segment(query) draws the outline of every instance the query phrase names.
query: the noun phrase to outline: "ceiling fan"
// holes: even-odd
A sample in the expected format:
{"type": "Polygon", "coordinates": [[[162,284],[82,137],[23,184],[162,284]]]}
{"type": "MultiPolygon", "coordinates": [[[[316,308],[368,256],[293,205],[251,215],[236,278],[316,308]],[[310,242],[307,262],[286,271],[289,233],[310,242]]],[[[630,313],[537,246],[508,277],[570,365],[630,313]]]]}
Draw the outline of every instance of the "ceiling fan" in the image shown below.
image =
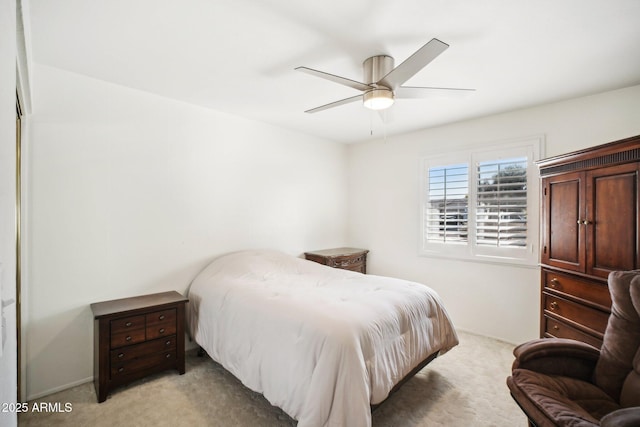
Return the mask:
{"type": "Polygon", "coordinates": [[[474,89],[441,88],[431,87],[408,87],[402,85],[447,49],[449,45],[439,40],[434,38],[419,49],[401,64],[394,68],[394,58],[387,55],[379,55],[370,57],[363,62],[363,82],[357,81],[306,67],[297,67],[296,70],[356,89],[364,93],[340,100],[305,111],[307,113],[314,113],[356,101],[362,100],[365,107],[374,110],[383,110],[391,106],[396,98],[424,98],[437,94],[450,95],[448,94],[458,95],[472,93],[474,89]]]}

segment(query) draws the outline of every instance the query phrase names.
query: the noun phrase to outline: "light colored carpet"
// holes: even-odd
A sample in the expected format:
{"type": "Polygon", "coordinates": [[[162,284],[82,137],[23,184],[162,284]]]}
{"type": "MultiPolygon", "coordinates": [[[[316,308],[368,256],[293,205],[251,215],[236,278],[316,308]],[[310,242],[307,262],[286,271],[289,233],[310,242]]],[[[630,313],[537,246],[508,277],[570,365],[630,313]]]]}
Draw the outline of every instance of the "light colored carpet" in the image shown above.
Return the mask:
{"type": "MultiPolygon", "coordinates": [[[[24,413],[19,415],[19,426],[174,426],[222,426],[226,427],[261,426],[295,426],[296,422],[279,409],[270,405],[263,396],[250,391],[219,365],[207,357],[198,358],[192,350],[187,357],[186,374],[181,376],[172,371],[167,371],[114,390],[103,404],[98,404],[92,382],[39,399],[35,402],[65,403],[72,403],[71,413],[24,413]]],[[[513,345],[464,332],[459,332],[461,344],[432,362],[407,383],[373,414],[373,427],[472,426],[527,426],[526,419],[510,396],[505,381],[510,372],[513,345]]]]}

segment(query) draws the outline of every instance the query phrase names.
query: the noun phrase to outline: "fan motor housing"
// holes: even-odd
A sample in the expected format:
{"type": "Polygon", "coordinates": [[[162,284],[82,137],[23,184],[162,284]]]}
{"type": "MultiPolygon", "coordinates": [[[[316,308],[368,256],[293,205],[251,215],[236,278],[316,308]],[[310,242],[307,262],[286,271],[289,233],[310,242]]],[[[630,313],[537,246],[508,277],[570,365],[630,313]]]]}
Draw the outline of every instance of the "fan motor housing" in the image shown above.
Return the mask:
{"type": "Polygon", "coordinates": [[[392,57],[385,55],[377,55],[379,56],[374,56],[367,59],[363,62],[364,83],[369,84],[375,84],[388,74],[394,67],[394,60],[392,57]]]}

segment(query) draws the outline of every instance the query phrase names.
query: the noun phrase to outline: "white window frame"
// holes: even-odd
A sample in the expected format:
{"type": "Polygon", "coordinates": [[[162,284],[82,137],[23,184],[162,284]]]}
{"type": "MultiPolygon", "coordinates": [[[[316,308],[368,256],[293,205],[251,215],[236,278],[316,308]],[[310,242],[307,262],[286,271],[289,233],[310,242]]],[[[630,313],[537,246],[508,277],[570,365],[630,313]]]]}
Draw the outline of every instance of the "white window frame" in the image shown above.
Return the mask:
{"type": "Polygon", "coordinates": [[[534,136],[486,146],[469,148],[450,153],[442,153],[427,155],[421,158],[420,181],[420,234],[419,238],[420,244],[419,252],[421,256],[448,258],[463,260],[510,264],[526,266],[537,266],[539,258],[539,219],[540,215],[539,198],[539,186],[538,169],[534,162],[543,156],[544,136],[534,136]],[[515,158],[527,156],[527,238],[525,247],[502,247],[480,246],[476,245],[476,221],[478,166],[480,162],[515,158]],[[467,242],[446,243],[426,241],[426,208],[429,201],[429,172],[430,168],[452,165],[466,162],[469,166],[468,229],[467,242]]]}

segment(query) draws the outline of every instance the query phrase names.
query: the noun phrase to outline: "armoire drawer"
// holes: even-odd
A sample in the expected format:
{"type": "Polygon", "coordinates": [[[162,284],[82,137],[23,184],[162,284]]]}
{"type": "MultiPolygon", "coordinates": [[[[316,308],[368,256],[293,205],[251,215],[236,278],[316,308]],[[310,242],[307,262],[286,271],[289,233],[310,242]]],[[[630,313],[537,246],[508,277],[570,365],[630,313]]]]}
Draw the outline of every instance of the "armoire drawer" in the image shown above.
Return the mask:
{"type": "Polygon", "coordinates": [[[604,283],[589,280],[548,270],[543,269],[542,272],[545,291],[564,294],[568,296],[577,298],[591,305],[607,310],[611,308],[611,300],[608,286],[604,283]]]}
{"type": "Polygon", "coordinates": [[[587,343],[597,348],[600,348],[602,344],[602,339],[581,331],[567,324],[556,319],[545,316],[545,332],[544,336],[549,337],[573,339],[587,343]]]}
{"type": "Polygon", "coordinates": [[[573,323],[578,328],[586,328],[596,332],[602,334],[606,328],[608,320],[609,314],[599,310],[544,292],[544,302],[543,307],[546,314],[552,317],[559,317],[565,319],[569,324],[573,323]]]}

